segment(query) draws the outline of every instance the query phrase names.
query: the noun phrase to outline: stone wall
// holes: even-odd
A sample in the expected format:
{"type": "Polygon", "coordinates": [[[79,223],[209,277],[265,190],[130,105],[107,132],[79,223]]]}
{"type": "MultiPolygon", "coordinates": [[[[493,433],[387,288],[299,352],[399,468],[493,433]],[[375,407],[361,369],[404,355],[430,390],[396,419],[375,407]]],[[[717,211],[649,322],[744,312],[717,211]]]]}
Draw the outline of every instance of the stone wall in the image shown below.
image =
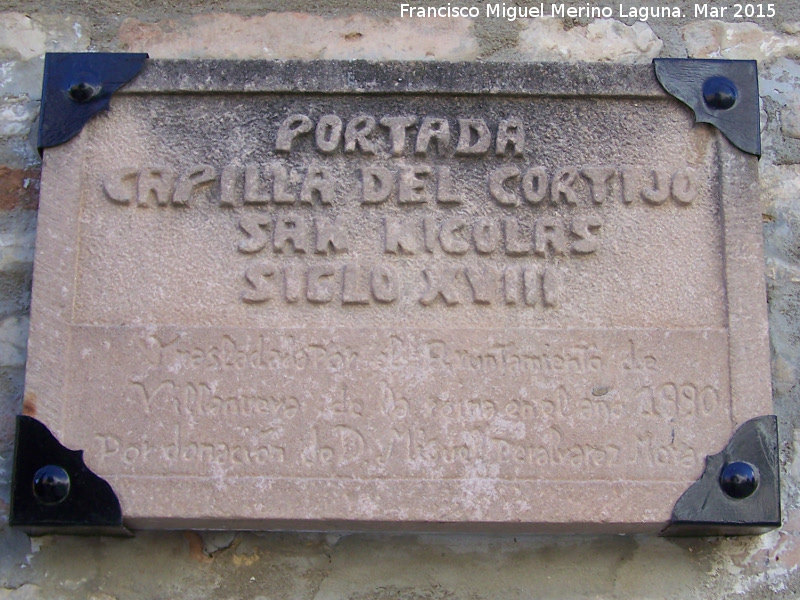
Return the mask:
{"type": "MultiPolygon", "coordinates": [[[[6,1],[0,2],[0,413],[0,599],[57,598],[263,598],[443,599],[515,598],[660,598],[799,597],[800,585],[800,307],[800,2],[776,2],[774,18],[733,20],[733,3],[711,2],[708,7],[730,7],[722,19],[694,18],[695,2],[671,2],[683,15],[675,18],[555,19],[400,19],[400,3],[383,0],[323,0],[315,4],[298,0],[238,1],[198,0],[152,3],[135,0],[6,1]],[[13,417],[21,411],[40,166],[35,140],[44,52],[45,51],[145,51],[159,58],[243,58],[555,61],[646,63],[655,57],[758,59],[759,63],[764,154],[760,167],[770,317],[774,402],[780,425],[784,518],[782,529],[755,538],[681,539],[629,536],[561,537],[185,532],[140,532],[132,539],[49,537],[32,538],[6,527],[13,448],[13,417]]],[[[469,0],[464,6],[484,6],[479,0],[469,0]]]]}

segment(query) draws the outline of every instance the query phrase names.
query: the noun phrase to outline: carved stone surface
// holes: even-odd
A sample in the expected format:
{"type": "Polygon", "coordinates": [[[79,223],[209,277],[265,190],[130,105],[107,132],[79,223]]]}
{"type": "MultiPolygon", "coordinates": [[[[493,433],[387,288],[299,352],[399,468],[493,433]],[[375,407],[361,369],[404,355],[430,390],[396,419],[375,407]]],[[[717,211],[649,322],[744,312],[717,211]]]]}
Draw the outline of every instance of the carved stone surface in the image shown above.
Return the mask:
{"type": "Polygon", "coordinates": [[[130,527],[353,528],[524,531],[656,531],[666,525],[676,500],[702,473],[706,456],[722,450],[738,424],[771,411],[765,301],[756,159],[740,152],[659,87],[649,66],[177,62],[153,61],[76,139],[44,153],[25,408],[114,487],[130,527]]]}

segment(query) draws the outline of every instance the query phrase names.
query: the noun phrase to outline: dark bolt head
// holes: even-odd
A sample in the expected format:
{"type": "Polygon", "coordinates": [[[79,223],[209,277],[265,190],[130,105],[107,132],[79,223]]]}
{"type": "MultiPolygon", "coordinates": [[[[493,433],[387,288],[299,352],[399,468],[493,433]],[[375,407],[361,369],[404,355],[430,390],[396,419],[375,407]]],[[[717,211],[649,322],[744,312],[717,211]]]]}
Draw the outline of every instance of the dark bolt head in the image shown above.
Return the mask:
{"type": "Polygon", "coordinates": [[[704,82],[702,91],[705,104],[710,108],[716,110],[726,110],[732,108],[736,102],[738,97],[738,89],[732,81],[724,77],[716,76],[708,79],[704,82]]]}
{"type": "Polygon", "coordinates": [[[752,495],[758,487],[759,479],[757,470],[751,464],[741,461],[737,461],[725,465],[720,474],[719,482],[721,487],[725,494],[734,499],[743,499],[752,495]]]}
{"type": "Polygon", "coordinates": [[[57,504],[62,501],[68,496],[70,489],[70,479],[68,474],[62,467],[54,465],[48,465],[39,469],[35,474],[33,480],[33,489],[34,495],[41,503],[50,505],[57,504]]]}
{"type": "Polygon", "coordinates": [[[68,94],[73,101],[80,103],[85,103],[95,98],[100,94],[102,87],[101,85],[88,83],[84,81],[80,81],[72,84],[69,89],[68,94]]]}

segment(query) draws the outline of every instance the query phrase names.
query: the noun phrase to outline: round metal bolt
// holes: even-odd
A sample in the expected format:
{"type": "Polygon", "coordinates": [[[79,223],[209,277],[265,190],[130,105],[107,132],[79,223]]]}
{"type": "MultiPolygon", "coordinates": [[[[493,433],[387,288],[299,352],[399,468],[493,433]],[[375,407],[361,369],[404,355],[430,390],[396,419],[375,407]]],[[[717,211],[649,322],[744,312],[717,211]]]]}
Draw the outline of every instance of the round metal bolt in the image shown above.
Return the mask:
{"type": "Polygon", "coordinates": [[[65,499],[69,494],[71,482],[68,474],[62,467],[54,465],[48,465],[39,469],[35,474],[33,480],[33,491],[34,495],[41,503],[50,505],[57,504],[65,499]]]}
{"type": "Polygon", "coordinates": [[[734,106],[738,98],[738,90],[735,84],[730,80],[724,77],[716,76],[708,79],[704,82],[702,90],[704,102],[710,108],[716,110],[728,110],[734,106]]]}
{"type": "Polygon", "coordinates": [[[734,499],[743,499],[752,495],[757,489],[759,482],[758,472],[755,467],[746,462],[736,461],[725,465],[720,474],[719,482],[722,489],[725,494],[734,499]]]}
{"type": "Polygon", "coordinates": [[[68,92],[70,98],[74,101],[80,103],[84,103],[88,102],[96,97],[100,94],[102,87],[99,85],[95,85],[82,81],[81,82],[77,82],[71,85],[68,92]]]}

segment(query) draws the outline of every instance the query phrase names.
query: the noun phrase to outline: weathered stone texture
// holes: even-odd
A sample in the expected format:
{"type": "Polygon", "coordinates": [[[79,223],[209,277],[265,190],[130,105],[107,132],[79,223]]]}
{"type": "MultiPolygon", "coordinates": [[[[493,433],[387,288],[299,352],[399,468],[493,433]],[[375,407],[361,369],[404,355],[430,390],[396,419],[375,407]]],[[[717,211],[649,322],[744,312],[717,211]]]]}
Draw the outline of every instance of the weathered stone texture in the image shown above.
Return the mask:
{"type": "Polygon", "coordinates": [[[121,47],[129,51],[148,52],[152,58],[204,58],[215,57],[261,59],[319,59],[468,60],[476,58],[478,49],[470,20],[461,18],[436,20],[420,19],[382,19],[359,15],[344,17],[324,17],[300,13],[274,13],[260,17],[243,17],[235,15],[202,15],[178,22],[168,20],[155,23],[145,23],[132,19],[125,20],[120,29],[119,40],[121,47]],[[223,47],[217,42],[222,39],[227,41],[223,47]]]}
{"type": "Polygon", "coordinates": [[[20,367],[25,364],[28,323],[28,319],[23,316],[12,316],[0,321],[0,360],[3,367],[20,367]]]}
{"type": "Polygon", "coordinates": [[[800,107],[800,63],[784,56],[766,62],[761,66],[759,83],[762,100],[762,135],[766,161],[765,164],[794,164],[800,162],[800,125],[798,118],[800,107]]]}
{"type": "Polygon", "coordinates": [[[47,15],[35,15],[31,16],[17,13],[0,13],[0,95],[7,97],[26,96],[37,101],[41,95],[41,80],[43,69],[43,56],[45,52],[63,52],[86,51],[89,46],[86,21],[65,16],[47,15]]]}
{"type": "Polygon", "coordinates": [[[38,115],[39,103],[31,100],[27,96],[9,98],[4,101],[0,110],[0,138],[7,138],[15,136],[27,136],[30,132],[34,121],[38,115]]]}
{"type": "Polygon", "coordinates": [[[792,33],[785,34],[765,29],[755,23],[750,22],[696,21],[683,26],[683,34],[689,58],[711,58],[749,60],[763,60],[786,56],[796,56],[800,50],[800,39],[792,33]]]}
{"type": "Polygon", "coordinates": [[[559,18],[529,19],[526,26],[520,34],[519,50],[526,60],[537,61],[591,61],[633,63],[647,63],[658,56],[663,44],[645,22],[637,22],[630,26],[612,19],[599,19],[585,26],[577,26],[567,29],[559,18]]]}
{"type": "MultiPolygon", "coordinates": [[[[17,208],[28,210],[35,210],[38,206],[39,185],[40,169],[13,169],[0,165],[0,210],[9,210],[17,208]]],[[[0,270],[4,270],[4,263],[0,266],[0,270]]]]}

